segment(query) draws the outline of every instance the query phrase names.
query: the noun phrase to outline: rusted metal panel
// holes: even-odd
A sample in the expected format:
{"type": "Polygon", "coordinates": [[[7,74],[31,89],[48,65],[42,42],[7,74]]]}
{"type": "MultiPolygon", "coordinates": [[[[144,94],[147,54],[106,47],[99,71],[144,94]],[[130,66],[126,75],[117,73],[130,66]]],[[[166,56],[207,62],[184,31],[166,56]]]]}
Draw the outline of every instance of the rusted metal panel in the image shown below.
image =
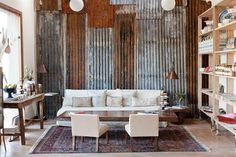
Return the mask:
{"type": "MultiPolygon", "coordinates": [[[[187,23],[186,30],[187,34],[186,39],[186,46],[187,52],[186,57],[186,61],[187,67],[186,65],[187,75],[187,86],[188,100],[189,104],[192,104],[193,108],[196,109],[198,108],[193,106],[195,105],[196,107],[198,102],[197,98],[198,92],[197,93],[198,87],[197,80],[198,74],[197,76],[198,68],[197,69],[198,65],[197,59],[198,55],[198,14],[199,15],[205,11],[210,7],[206,2],[202,1],[198,1],[188,0],[188,4],[186,8],[187,10],[187,23]]],[[[196,110],[192,112],[197,112],[197,110],[196,110]]]]}
{"type": "Polygon", "coordinates": [[[115,8],[115,12],[116,16],[118,14],[136,14],[136,5],[116,5],[115,8]]]}
{"type": "Polygon", "coordinates": [[[132,0],[93,0],[85,1],[85,7],[82,12],[76,13],[71,11],[68,4],[69,0],[63,0],[59,3],[49,0],[42,5],[42,10],[37,11],[39,32],[37,35],[38,39],[44,39],[37,44],[38,56],[38,63],[42,57],[45,65],[49,67],[49,71],[55,71],[55,73],[43,74],[38,75],[38,80],[43,76],[43,81],[46,91],[54,91],[59,90],[61,94],[64,89],[64,84],[60,81],[64,79],[68,88],[104,89],[121,88],[156,89],[160,89],[164,86],[168,92],[173,93],[174,85],[177,92],[188,92],[189,104],[197,104],[197,20],[197,16],[208,8],[205,2],[188,0],[188,7],[177,7],[182,4],[182,0],[177,0],[177,6],[173,11],[167,12],[160,7],[160,0],[140,0],[136,1],[137,5],[121,5],[121,3],[128,3],[132,0]],[[165,77],[172,65],[173,60],[175,63],[175,69],[181,79],[174,81],[166,80],[165,77]],[[63,55],[61,48],[67,55],[63,60],[58,62],[63,55]],[[62,12],[52,12],[53,10],[62,8],[62,12]],[[79,18],[83,14],[87,14],[89,18],[79,18]],[[62,16],[69,18],[66,21],[62,16]],[[134,38],[134,45],[132,40],[130,37],[134,38]],[[135,33],[131,35],[131,30],[135,33]],[[79,32],[85,32],[83,35],[79,32]],[[49,12],[43,11],[48,10],[49,12]]]}
{"type": "Polygon", "coordinates": [[[138,76],[137,87],[139,89],[161,89],[163,88],[172,94],[178,92],[186,92],[186,48],[185,43],[186,31],[186,11],[184,7],[177,7],[172,11],[164,13],[163,18],[159,19],[146,19],[138,20],[138,28],[137,59],[137,78],[138,76]],[[176,63],[175,64],[175,70],[178,74],[180,79],[175,81],[175,83],[172,81],[166,80],[166,73],[170,70],[172,66],[172,62],[176,63]],[[172,91],[175,89],[177,91],[172,91]]]}
{"type": "MultiPolygon", "coordinates": [[[[63,15],[58,12],[39,12],[37,16],[38,25],[37,38],[37,63],[39,68],[40,63],[45,65],[48,73],[42,74],[38,74],[38,83],[42,83],[44,92],[55,92],[62,96],[64,93],[64,70],[63,39],[63,15]]],[[[61,101],[60,96],[54,99],[47,98],[45,101],[46,105],[46,109],[45,109],[47,117],[55,117],[57,111],[61,106],[61,101]]]]}
{"type": "Polygon", "coordinates": [[[110,4],[113,5],[125,5],[136,4],[136,1],[138,0],[110,0],[110,4]]]}
{"type": "MultiPolygon", "coordinates": [[[[110,0],[110,4],[113,5],[125,5],[136,4],[141,0],[110,0]]],[[[185,1],[187,0],[176,0],[176,6],[183,6],[181,5],[186,4],[185,1]]],[[[159,0],[155,0],[157,1],[159,0]]]]}
{"type": "Polygon", "coordinates": [[[111,28],[105,28],[101,29],[97,28],[89,28],[88,31],[88,40],[88,68],[89,72],[88,73],[89,77],[88,84],[88,89],[113,89],[114,87],[114,65],[113,61],[114,53],[113,29],[111,28]]]}
{"type": "Polygon", "coordinates": [[[66,87],[72,89],[83,89],[86,87],[85,80],[85,52],[85,48],[86,20],[86,15],[84,14],[67,14],[67,27],[66,48],[67,46],[66,53],[67,57],[66,61],[67,83],[66,87]]]}
{"type": "Polygon", "coordinates": [[[114,26],[114,6],[112,5],[110,5],[110,1],[108,0],[89,0],[88,2],[87,0],[87,5],[88,21],[88,25],[89,27],[102,28],[110,28],[114,26]]]}
{"type": "Polygon", "coordinates": [[[136,44],[135,35],[135,14],[120,14],[116,16],[115,27],[114,32],[115,30],[115,60],[114,58],[115,66],[115,88],[124,89],[134,89],[135,87],[134,77],[135,71],[134,61],[135,61],[134,55],[135,51],[135,42],[136,44]]]}
{"type": "Polygon", "coordinates": [[[39,6],[37,10],[51,11],[55,11],[60,10],[60,0],[37,0],[36,2],[37,6],[39,6]]]}

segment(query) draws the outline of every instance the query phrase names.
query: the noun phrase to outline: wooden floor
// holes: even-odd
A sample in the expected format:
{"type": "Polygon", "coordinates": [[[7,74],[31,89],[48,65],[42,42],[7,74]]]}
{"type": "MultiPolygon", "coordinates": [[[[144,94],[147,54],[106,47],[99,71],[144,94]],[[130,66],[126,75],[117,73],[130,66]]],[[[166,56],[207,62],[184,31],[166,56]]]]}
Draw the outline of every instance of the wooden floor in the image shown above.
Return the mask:
{"type": "MultiPolygon", "coordinates": [[[[185,125],[193,134],[200,142],[204,144],[211,149],[210,152],[200,153],[194,153],[196,152],[188,153],[182,152],[174,153],[168,152],[146,153],[130,153],[108,154],[110,153],[104,154],[100,153],[90,154],[75,154],[67,155],[69,154],[39,155],[29,155],[28,153],[31,147],[37,139],[43,132],[43,130],[36,129],[40,126],[36,125],[32,125],[27,128],[26,141],[26,146],[21,146],[19,141],[11,142],[7,142],[7,153],[4,152],[3,145],[1,145],[0,150],[0,157],[21,157],[28,156],[37,157],[39,156],[62,157],[66,156],[87,157],[135,157],[133,156],[140,157],[236,157],[235,144],[234,136],[227,131],[221,129],[221,133],[219,136],[215,136],[215,134],[210,131],[210,127],[209,123],[203,120],[188,120],[185,125]]],[[[46,128],[54,124],[54,121],[46,121],[46,128]]]]}

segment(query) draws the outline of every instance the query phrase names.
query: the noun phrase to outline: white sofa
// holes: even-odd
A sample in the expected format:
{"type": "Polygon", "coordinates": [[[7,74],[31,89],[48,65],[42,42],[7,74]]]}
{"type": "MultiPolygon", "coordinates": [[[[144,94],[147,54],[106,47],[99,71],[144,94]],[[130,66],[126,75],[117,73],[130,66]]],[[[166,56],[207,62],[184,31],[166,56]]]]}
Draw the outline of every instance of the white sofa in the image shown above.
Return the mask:
{"type": "MultiPolygon", "coordinates": [[[[57,113],[57,117],[67,111],[74,111],[78,112],[83,111],[135,111],[155,111],[160,109],[160,94],[163,92],[160,90],[122,90],[118,89],[114,90],[76,90],[66,89],[62,107],[57,113]]],[[[70,122],[64,120],[59,118],[57,121],[57,124],[63,126],[68,126],[70,122]]]]}

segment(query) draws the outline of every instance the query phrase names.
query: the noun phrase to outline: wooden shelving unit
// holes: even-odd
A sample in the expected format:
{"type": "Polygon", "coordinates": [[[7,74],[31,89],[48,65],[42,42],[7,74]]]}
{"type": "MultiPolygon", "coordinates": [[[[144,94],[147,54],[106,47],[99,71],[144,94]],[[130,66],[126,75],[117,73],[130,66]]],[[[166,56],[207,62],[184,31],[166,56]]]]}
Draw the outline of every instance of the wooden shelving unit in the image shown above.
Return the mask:
{"type": "MultiPolygon", "coordinates": [[[[199,52],[198,57],[198,66],[199,70],[198,75],[198,100],[200,115],[204,114],[210,118],[213,125],[216,131],[216,134],[218,134],[218,127],[221,126],[235,135],[236,140],[236,124],[229,124],[218,121],[219,110],[220,108],[224,109],[228,113],[236,113],[236,78],[235,74],[229,76],[224,74],[220,75],[215,70],[220,70],[215,67],[217,66],[224,66],[229,69],[233,69],[235,67],[232,65],[236,64],[236,47],[229,49],[226,48],[227,43],[226,40],[236,38],[236,20],[233,21],[220,27],[218,25],[219,19],[219,15],[223,10],[235,7],[236,5],[236,1],[228,0],[224,0],[212,8],[211,8],[206,11],[198,17],[198,38],[199,46],[205,40],[211,38],[210,40],[213,40],[213,53],[205,53],[199,52]],[[202,30],[205,25],[205,21],[213,21],[213,30],[206,33],[202,34],[202,30]],[[200,69],[209,67],[214,71],[210,72],[200,72],[200,69]],[[212,113],[206,111],[203,109],[208,107],[212,109],[212,113]],[[219,92],[220,87],[224,89],[224,93],[223,94],[219,92]],[[221,43],[225,41],[225,45],[221,43]],[[205,37],[209,35],[209,37],[205,37]]],[[[229,72],[225,68],[223,72],[229,72]]],[[[236,74],[236,68],[235,71],[236,74]]]]}

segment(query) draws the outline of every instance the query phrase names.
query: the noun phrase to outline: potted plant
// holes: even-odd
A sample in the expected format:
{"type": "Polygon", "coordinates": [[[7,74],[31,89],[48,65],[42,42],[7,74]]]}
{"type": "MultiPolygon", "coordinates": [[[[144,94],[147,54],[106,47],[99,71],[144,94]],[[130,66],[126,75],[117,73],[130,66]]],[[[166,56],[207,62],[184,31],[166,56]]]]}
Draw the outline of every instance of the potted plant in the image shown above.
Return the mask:
{"type": "Polygon", "coordinates": [[[184,106],[186,94],[184,93],[179,93],[177,94],[178,102],[179,107],[180,106],[184,106]]]}
{"type": "Polygon", "coordinates": [[[33,80],[33,70],[27,67],[25,69],[25,73],[24,80],[31,81],[33,80]]]}
{"type": "Polygon", "coordinates": [[[33,81],[34,77],[33,78],[34,73],[33,70],[27,67],[25,69],[24,83],[23,87],[24,85],[23,89],[24,88],[27,94],[28,95],[32,95],[32,92],[36,91],[35,90],[35,81],[33,81]]]}

